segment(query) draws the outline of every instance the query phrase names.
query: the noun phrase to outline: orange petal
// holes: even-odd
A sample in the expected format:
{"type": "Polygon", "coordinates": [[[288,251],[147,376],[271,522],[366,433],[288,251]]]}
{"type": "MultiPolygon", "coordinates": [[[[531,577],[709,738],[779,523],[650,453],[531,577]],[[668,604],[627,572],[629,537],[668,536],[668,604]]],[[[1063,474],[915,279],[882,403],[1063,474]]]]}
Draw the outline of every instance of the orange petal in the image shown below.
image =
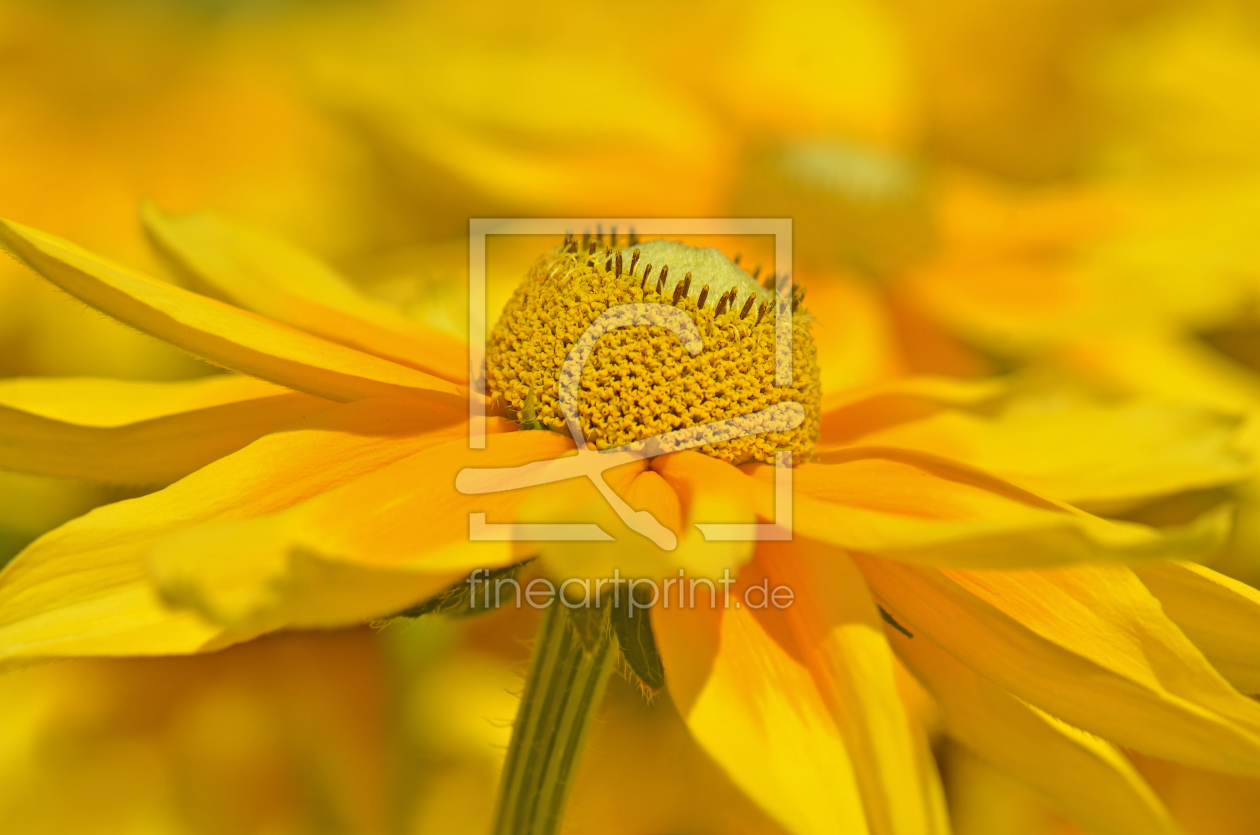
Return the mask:
{"type": "MultiPolygon", "coordinates": [[[[441,439],[466,433],[458,411],[443,412],[413,397],[350,403],[304,419],[198,471],[157,493],[102,507],[43,536],[12,561],[0,575],[0,660],[85,655],[139,655],[195,652],[214,643],[240,639],[248,635],[228,636],[190,612],[172,610],[161,602],[153,586],[145,556],[154,541],[190,525],[211,519],[242,518],[275,512],[404,457],[441,439]]],[[[503,428],[500,421],[490,421],[489,429],[503,428]]]]}
{"type": "Polygon", "coordinates": [[[763,570],[773,592],[789,588],[794,598],[764,601],[756,595],[744,605],[770,603],[757,611],[758,620],[783,642],[786,638],[810,674],[839,729],[855,766],[856,776],[871,832],[904,835],[937,831],[936,824],[942,819],[933,790],[939,779],[933,766],[921,760],[919,730],[912,727],[897,688],[893,655],[885,639],[883,625],[860,572],[843,550],[802,539],[789,543],[761,543],[754,563],[763,570]]]}
{"type": "Polygon", "coordinates": [[[155,581],[170,602],[194,609],[213,621],[248,630],[348,624],[393,614],[469,575],[475,569],[500,567],[520,558],[508,541],[470,541],[470,513],[484,512],[489,522],[513,522],[530,490],[520,489],[491,494],[464,495],[455,489],[456,475],[468,466],[506,467],[557,456],[573,447],[569,438],[551,432],[511,432],[491,437],[487,451],[470,450],[463,434],[447,431],[416,438],[419,450],[279,512],[248,518],[225,518],[180,530],[153,545],[149,560],[155,581]]]}

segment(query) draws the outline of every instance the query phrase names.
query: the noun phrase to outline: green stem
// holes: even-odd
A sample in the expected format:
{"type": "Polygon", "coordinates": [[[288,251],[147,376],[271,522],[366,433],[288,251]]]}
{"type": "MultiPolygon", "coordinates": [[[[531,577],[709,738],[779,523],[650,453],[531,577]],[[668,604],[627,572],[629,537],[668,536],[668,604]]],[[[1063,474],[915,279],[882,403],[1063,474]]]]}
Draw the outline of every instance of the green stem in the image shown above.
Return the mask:
{"type": "Polygon", "coordinates": [[[607,612],[573,611],[557,602],[546,610],[526,679],[525,691],[513,731],[501,783],[494,835],[551,835],[559,831],[565,804],[580,756],[612,667],[616,651],[607,622],[607,612]],[[576,619],[600,618],[598,628],[585,630],[586,644],[576,619]]]}

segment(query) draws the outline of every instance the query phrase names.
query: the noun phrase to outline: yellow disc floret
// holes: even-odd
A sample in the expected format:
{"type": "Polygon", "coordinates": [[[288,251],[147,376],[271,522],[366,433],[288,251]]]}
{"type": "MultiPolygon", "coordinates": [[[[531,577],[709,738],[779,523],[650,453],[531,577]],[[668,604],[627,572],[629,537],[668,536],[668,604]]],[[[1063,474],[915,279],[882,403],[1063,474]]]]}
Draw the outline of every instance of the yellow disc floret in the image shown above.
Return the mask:
{"type": "Polygon", "coordinates": [[[754,460],[773,463],[776,450],[791,450],[797,463],[808,459],[818,439],[820,390],[816,356],[801,290],[785,297],[779,315],[791,316],[791,385],[776,386],[776,331],[775,276],[761,284],[718,250],[657,240],[616,250],[593,239],[583,244],[571,240],[537,260],[513,295],[490,336],[487,360],[487,390],[513,415],[558,431],[567,432],[559,391],[562,367],[575,344],[602,313],[617,306],[642,303],[671,305],[689,315],[700,334],[704,348],[693,356],[674,332],[664,327],[634,325],[610,330],[601,337],[582,368],[577,398],[579,423],[588,446],[606,450],[676,430],[749,415],[780,403],[798,403],[805,418],[795,429],[751,435],[699,447],[702,452],[737,464],[754,460]]]}

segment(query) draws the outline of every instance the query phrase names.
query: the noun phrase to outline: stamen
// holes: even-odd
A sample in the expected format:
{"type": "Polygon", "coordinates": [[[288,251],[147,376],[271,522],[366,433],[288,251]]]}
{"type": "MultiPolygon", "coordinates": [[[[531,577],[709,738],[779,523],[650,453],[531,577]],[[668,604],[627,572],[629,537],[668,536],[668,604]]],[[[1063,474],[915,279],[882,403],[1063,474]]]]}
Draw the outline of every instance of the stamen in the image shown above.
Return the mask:
{"type": "Polygon", "coordinates": [[[741,319],[747,317],[753,306],[755,301],[755,296],[750,295],[743,306],[739,315],[741,319]]]}
{"type": "Polygon", "coordinates": [[[700,292],[698,300],[698,309],[703,309],[709,293],[709,285],[706,284],[700,292]]]}
{"type": "Polygon", "coordinates": [[[640,257],[640,251],[636,248],[632,253],[631,260],[630,272],[633,276],[635,268],[640,257]]]}
{"type": "Polygon", "coordinates": [[[622,276],[623,268],[623,261],[622,254],[618,252],[615,259],[615,275],[618,279],[622,276]]]}

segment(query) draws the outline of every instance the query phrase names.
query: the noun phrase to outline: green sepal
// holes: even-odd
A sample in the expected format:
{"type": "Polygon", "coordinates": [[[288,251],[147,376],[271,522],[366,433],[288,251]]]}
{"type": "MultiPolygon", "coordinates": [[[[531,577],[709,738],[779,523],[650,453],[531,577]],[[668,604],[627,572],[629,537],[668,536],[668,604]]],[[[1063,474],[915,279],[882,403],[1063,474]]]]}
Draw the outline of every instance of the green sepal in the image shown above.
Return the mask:
{"type": "Polygon", "coordinates": [[[493,591],[489,607],[485,605],[484,591],[486,582],[492,584],[497,580],[514,579],[525,565],[532,561],[532,558],[515,564],[495,569],[483,570],[478,573],[476,587],[478,597],[473,600],[474,586],[466,579],[454,584],[447,589],[420,603],[398,613],[395,617],[417,618],[424,615],[441,613],[456,617],[464,617],[488,613],[497,609],[493,591]]]}
{"type": "Polygon", "coordinates": [[[623,659],[632,674],[646,690],[656,692],[665,686],[665,670],[654,637],[648,610],[646,589],[638,587],[634,590],[638,606],[632,609],[629,605],[629,592],[623,600],[618,594],[611,612],[611,624],[618,641],[623,659]]]}

